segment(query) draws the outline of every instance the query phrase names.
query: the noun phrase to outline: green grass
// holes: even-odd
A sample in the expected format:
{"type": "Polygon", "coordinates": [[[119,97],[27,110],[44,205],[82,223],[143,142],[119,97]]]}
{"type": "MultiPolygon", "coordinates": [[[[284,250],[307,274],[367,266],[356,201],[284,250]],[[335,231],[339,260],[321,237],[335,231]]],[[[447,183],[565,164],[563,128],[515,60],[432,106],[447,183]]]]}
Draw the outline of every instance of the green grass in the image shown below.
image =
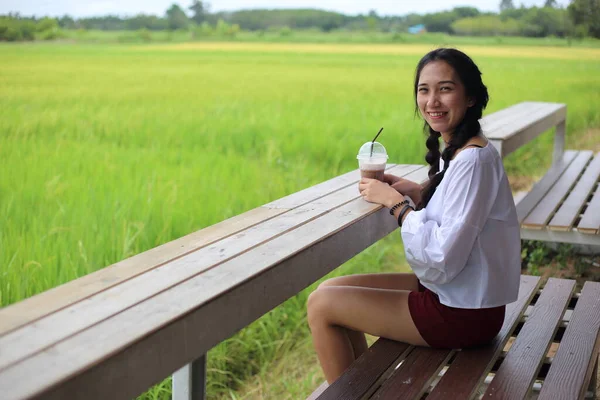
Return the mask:
{"type": "MultiPolygon", "coordinates": [[[[433,45],[322,45],[211,43],[168,45],[33,44],[0,45],[0,292],[0,306],[4,306],[298,190],[356,168],[355,151],[383,125],[382,140],[394,163],[423,163],[424,143],[420,120],[415,119],[411,87],[416,61],[433,45]]],[[[525,100],[566,102],[568,106],[567,147],[592,128],[600,127],[600,53],[598,49],[530,47],[488,47],[479,42],[463,48],[479,63],[492,96],[488,113],[525,100]]],[[[209,397],[228,396],[252,375],[266,377],[273,361],[294,351],[297,343],[306,343],[305,303],[310,287],[209,353],[209,397]]],[[[405,268],[399,238],[394,234],[340,268],[335,274],[405,268]]],[[[507,159],[507,170],[513,175],[540,175],[551,160],[551,136],[547,134],[507,159]]],[[[169,398],[169,380],[145,393],[144,398],[169,398]]],[[[294,387],[294,381],[281,380],[279,387],[294,387]]]]}

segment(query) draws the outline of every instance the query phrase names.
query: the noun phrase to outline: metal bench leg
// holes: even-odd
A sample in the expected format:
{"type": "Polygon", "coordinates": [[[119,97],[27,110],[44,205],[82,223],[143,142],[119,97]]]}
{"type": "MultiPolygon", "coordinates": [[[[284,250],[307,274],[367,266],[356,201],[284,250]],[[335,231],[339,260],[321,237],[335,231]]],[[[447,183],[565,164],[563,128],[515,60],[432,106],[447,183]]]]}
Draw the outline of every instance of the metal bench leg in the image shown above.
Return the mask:
{"type": "Polygon", "coordinates": [[[172,377],[172,400],[205,400],[206,366],[206,354],[196,360],[175,372],[172,377]]]}
{"type": "Polygon", "coordinates": [[[553,160],[553,164],[556,165],[562,158],[564,151],[565,142],[566,126],[566,120],[560,123],[556,126],[554,144],[553,160]]]}

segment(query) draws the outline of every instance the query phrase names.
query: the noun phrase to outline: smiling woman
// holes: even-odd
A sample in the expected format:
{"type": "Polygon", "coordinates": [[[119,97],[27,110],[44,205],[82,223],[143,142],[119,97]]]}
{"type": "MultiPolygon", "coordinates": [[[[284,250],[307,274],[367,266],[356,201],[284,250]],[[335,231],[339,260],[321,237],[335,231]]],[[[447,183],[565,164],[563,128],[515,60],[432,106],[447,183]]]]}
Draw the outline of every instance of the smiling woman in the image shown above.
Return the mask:
{"type": "Polygon", "coordinates": [[[358,189],[365,200],[387,206],[400,227],[407,260],[414,273],[366,274],[333,278],[323,283],[308,298],[308,319],[316,351],[328,383],[332,383],[367,349],[365,333],[419,346],[452,349],[474,347],[490,342],[503,326],[506,305],[517,299],[520,273],[520,250],[519,227],[515,206],[501,157],[482,135],[479,120],[488,102],[488,92],[478,67],[467,55],[456,49],[439,48],[426,54],[418,63],[415,80],[415,100],[429,132],[427,160],[430,164],[429,181],[423,189],[416,183],[405,182],[392,175],[385,175],[385,182],[362,178],[358,189]],[[440,135],[447,144],[441,156],[445,166],[440,172],[440,135]],[[409,194],[417,193],[417,212],[410,204],[409,194]]]}

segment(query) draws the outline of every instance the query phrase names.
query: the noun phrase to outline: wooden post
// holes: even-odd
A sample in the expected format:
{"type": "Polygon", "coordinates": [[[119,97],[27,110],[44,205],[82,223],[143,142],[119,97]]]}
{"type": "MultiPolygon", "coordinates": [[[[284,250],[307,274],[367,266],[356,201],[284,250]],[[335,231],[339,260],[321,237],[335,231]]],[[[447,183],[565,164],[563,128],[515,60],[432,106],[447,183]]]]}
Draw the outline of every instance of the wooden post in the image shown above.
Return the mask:
{"type": "Polygon", "coordinates": [[[556,126],[555,135],[554,146],[553,161],[553,165],[557,165],[562,158],[564,151],[565,142],[566,124],[566,118],[556,126]]]}
{"type": "Polygon", "coordinates": [[[172,377],[172,400],[204,400],[206,395],[205,391],[206,375],[206,354],[175,372],[172,377]]]}

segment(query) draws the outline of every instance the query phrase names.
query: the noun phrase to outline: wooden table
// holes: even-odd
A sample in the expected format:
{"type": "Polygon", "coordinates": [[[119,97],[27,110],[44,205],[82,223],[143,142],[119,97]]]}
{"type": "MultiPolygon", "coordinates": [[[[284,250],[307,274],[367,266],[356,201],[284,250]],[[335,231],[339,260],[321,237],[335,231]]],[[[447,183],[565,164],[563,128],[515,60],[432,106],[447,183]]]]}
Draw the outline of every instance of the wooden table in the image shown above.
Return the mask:
{"type": "MultiPolygon", "coordinates": [[[[205,353],[215,346],[397,228],[397,222],[380,206],[366,202],[358,192],[359,171],[355,170],[140,254],[68,283],[0,310],[0,393],[3,400],[30,398],[59,399],[130,399],[176,371],[174,398],[203,398],[205,353]]],[[[388,165],[388,172],[419,182],[427,178],[427,168],[421,165],[388,165]]]]}

